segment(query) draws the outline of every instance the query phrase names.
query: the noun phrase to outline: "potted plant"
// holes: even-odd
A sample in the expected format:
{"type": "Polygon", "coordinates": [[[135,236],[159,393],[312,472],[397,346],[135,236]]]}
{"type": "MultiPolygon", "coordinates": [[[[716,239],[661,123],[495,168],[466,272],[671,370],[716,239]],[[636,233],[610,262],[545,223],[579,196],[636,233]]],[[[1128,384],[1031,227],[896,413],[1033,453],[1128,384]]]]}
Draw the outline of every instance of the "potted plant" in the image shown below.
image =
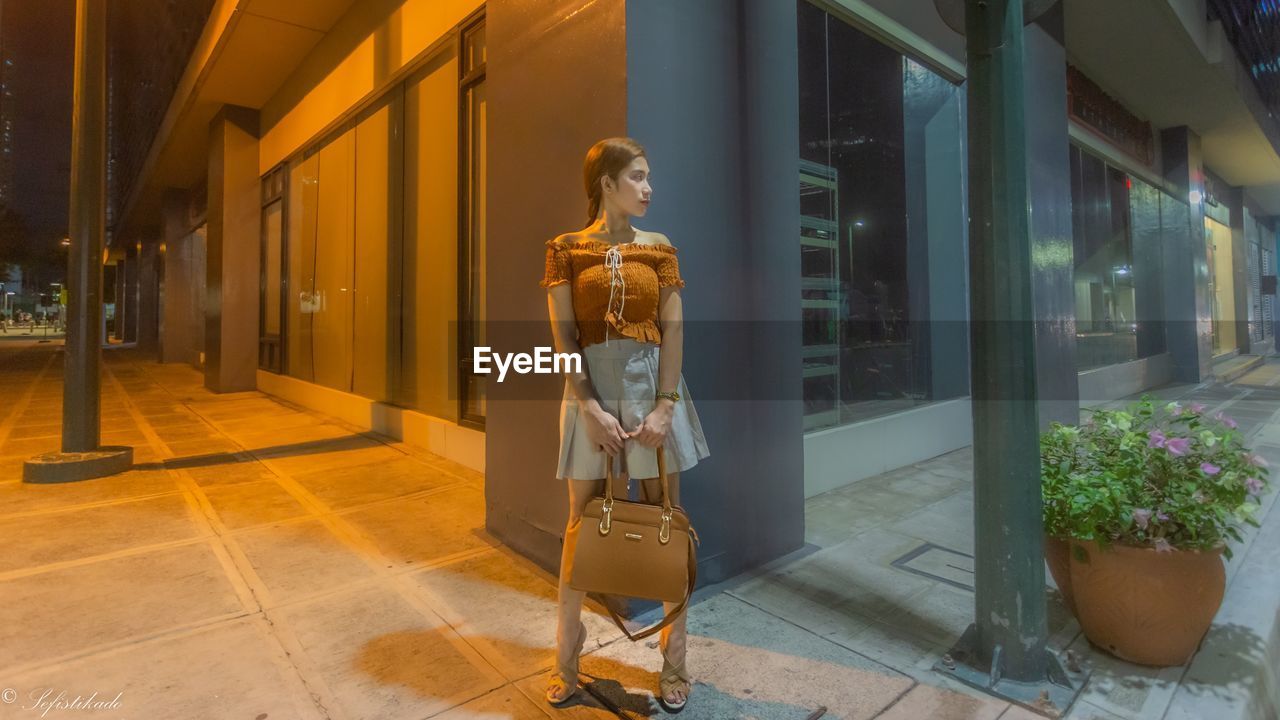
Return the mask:
{"type": "Polygon", "coordinates": [[[1055,423],[1041,436],[1042,484],[1047,557],[1052,575],[1089,640],[1122,659],[1146,665],[1166,666],[1184,663],[1195,650],[1220,606],[1226,584],[1222,556],[1231,557],[1231,542],[1240,542],[1243,524],[1259,525],[1254,517],[1268,483],[1268,463],[1245,447],[1235,420],[1219,412],[1208,418],[1203,405],[1171,403],[1158,409],[1148,395],[1126,410],[1096,410],[1078,427],[1055,423]]]}

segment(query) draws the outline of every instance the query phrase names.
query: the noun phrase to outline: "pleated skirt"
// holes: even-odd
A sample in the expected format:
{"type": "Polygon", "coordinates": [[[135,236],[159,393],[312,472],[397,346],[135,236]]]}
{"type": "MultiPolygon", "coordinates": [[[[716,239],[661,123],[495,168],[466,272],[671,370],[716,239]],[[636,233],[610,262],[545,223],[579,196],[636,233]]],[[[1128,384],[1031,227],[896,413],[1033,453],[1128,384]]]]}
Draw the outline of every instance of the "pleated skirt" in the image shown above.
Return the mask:
{"type": "MultiPolygon", "coordinates": [[[[603,408],[619,420],[625,432],[634,431],[654,408],[658,382],[660,345],[628,339],[609,338],[608,344],[595,342],[582,350],[584,363],[603,408]]],[[[560,413],[560,447],[557,477],[575,479],[605,479],[609,455],[592,442],[586,431],[586,423],[570,381],[566,378],[560,413]]],[[[686,471],[710,455],[701,425],[682,373],[677,387],[681,399],[675,403],[671,427],[664,446],[666,471],[670,473],[686,471]]],[[[625,471],[633,478],[654,478],[658,476],[656,450],[629,439],[620,455],[613,459],[615,476],[625,471]]]]}

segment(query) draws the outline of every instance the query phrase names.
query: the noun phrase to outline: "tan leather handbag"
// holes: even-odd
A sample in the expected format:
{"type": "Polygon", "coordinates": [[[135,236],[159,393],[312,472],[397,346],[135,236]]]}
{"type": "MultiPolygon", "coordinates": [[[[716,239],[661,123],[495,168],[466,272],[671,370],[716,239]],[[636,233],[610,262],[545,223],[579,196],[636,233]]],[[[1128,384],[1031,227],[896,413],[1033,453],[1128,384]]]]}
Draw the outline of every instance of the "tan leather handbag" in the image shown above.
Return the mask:
{"type": "Polygon", "coordinates": [[[663,450],[660,446],[657,450],[657,462],[662,490],[662,505],[615,499],[613,495],[613,463],[610,457],[604,495],[591,498],[577,527],[569,586],[582,591],[679,603],[678,607],[659,623],[638,633],[631,633],[614,610],[607,608],[614,621],[630,640],[635,641],[650,636],[675,620],[688,604],[696,582],[696,534],[685,511],[671,504],[663,450]]]}

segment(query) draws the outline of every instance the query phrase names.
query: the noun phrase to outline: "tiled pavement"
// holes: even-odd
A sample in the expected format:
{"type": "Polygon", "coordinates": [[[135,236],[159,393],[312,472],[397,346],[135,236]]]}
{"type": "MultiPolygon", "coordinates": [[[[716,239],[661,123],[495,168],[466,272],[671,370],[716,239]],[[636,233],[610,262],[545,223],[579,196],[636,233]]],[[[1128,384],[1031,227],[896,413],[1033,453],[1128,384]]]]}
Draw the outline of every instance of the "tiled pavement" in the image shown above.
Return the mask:
{"type": "MultiPolygon", "coordinates": [[[[554,579],[483,532],[483,476],[462,466],[255,393],[210,395],[190,367],[151,364],[124,349],[107,351],[103,401],[104,442],[134,445],[138,467],[122,476],[66,485],[32,486],[18,481],[23,458],[58,446],[61,357],[50,344],[0,343],[0,584],[0,688],[15,688],[18,702],[0,705],[0,718],[40,716],[20,707],[37,687],[121,700],[118,715],[95,713],[100,718],[614,718],[587,694],[565,710],[550,709],[539,699],[554,640],[554,579]]],[[[684,718],[804,718],[821,705],[835,718],[1028,718],[1027,711],[967,692],[928,670],[969,621],[973,602],[969,591],[890,565],[925,541],[966,553],[971,544],[970,453],[962,451],[817,497],[808,503],[809,551],[709,592],[691,611],[689,666],[697,682],[684,718]]],[[[630,643],[597,611],[585,615],[591,635],[581,669],[632,718],[663,715],[649,696],[661,661],[652,643],[630,643]]],[[[1095,662],[1095,683],[1075,717],[1145,718],[1183,674],[1143,674],[1089,653],[1073,622],[1057,608],[1052,614],[1057,646],[1071,644],[1095,662]]],[[[1264,423],[1280,405],[1277,366],[1265,366],[1230,388],[1173,388],[1174,394],[1219,398],[1245,423],[1264,423]]]]}

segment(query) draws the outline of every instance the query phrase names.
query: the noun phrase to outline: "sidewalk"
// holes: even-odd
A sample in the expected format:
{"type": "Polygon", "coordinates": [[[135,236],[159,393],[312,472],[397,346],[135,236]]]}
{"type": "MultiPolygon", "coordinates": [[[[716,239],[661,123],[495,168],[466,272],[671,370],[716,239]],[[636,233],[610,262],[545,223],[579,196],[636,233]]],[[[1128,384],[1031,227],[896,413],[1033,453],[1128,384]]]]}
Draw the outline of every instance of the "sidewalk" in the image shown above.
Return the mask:
{"type": "MultiPolygon", "coordinates": [[[[540,698],[555,643],[555,580],[484,533],[483,475],[446,460],[254,393],[209,394],[192,368],[146,362],[129,349],[107,351],[103,392],[104,443],[132,444],[138,468],[122,476],[63,486],[31,486],[19,482],[22,459],[58,447],[62,359],[55,344],[0,343],[0,540],[7,550],[0,558],[0,690],[14,688],[18,702],[0,705],[0,718],[40,717],[40,711],[20,708],[38,687],[120,702],[119,709],[94,713],[97,718],[378,718],[614,718],[585,692],[566,710],[549,709],[540,698]]],[[[697,683],[682,718],[804,719],[822,705],[832,720],[945,718],[1022,720],[1039,716],[955,686],[928,668],[969,623],[973,608],[962,556],[971,552],[971,454],[961,451],[814,498],[806,506],[810,547],[746,577],[700,591],[690,613],[689,667],[697,683]]],[[[1222,663],[1201,662],[1218,642],[1229,642],[1232,657],[1269,647],[1249,634],[1248,609],[1232,605],[1242,589],[1257,592],[1265,573],[1234,571],[1277,547],[1276,513],[1269,515],[1268,537],[1231,564],[1232,582],[1219,624],[1189,671],[1145,672],[1093,653],[1060,607],[1051,608],[1055,647],[1072,647],[1095,669],[1091,683],[1071,718],[1203,717],[1174,714],[1187,702],[1240,692],[1216,675],[1222,663]]],[[[655,643],[630,643],[597,608],[584,616],[591,632],[581,670],[634,718],[663,716],[651,696],[661,662],[655,643]]],[[[1266,365],[1227,387],[1171,387],[1165,394],[1225,406],[1263,442],[1258,451],[1280,466],[1279,365],[1266,365]]],[[[82,711],[52,710],[46,717],[70,717],[82,711]]]]}

